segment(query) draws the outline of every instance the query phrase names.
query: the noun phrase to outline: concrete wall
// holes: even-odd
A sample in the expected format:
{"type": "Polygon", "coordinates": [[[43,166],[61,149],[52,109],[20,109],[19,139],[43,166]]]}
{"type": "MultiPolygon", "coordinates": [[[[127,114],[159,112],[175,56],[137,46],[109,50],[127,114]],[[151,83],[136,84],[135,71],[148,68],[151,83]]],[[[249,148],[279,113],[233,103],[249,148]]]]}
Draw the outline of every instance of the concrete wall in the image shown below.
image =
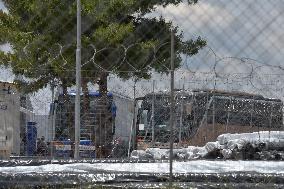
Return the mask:
{"type": "Polygon", "coordinates": [[[18,155],[20,154],[20,96],[18,92],[17,94],[15,87],[10,83],[5,83],[1,82],[0,85],[0,141],[5,141],[6,144],[8,148],[13,154],[18,155]],[[9,86],[9,91],[7,91],[7,90],[9,86]]]}

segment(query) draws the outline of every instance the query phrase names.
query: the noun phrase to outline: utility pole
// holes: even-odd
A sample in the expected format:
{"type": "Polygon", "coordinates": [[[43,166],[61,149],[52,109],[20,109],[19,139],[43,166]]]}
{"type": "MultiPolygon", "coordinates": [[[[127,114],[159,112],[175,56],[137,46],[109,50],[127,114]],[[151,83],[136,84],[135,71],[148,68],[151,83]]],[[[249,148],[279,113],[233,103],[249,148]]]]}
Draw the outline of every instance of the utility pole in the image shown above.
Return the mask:
{"type": "Polygon", "coordinates": [[[75,144],[74,157],[75,159],[79,159],[79,153],[80,133],[80,107],[81,83],[81,0],[77,0],[77,40],[76,59],[76,90],[75,109],[75,144]]]}
{"type": "Polygon", "coordinates": [[[175,56],[174,51],[174,33],[172,29],[171,34],[171,68],[170,72],[171,78],[170,87],[171,85],[170,100],[170,158],[170,181],[169,179],[170,188],[172,187],[173,177],[172,168],[173,170],[173,152],[174,134],[174,106],[175,108],[174,99],[174,60],[175,56]]]}

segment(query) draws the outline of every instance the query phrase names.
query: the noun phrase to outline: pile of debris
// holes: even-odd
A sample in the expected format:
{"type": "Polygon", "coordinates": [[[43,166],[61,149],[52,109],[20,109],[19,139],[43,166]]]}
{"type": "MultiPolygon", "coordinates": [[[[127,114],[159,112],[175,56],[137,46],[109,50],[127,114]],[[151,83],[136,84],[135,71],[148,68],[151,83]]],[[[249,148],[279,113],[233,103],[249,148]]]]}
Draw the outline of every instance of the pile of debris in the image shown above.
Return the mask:
{"type": "MultiPolygon", "coordinates": [[[[223,134],[218,137],[216,142],[209,142],[203,147],[188,146],[187,148],[175,149],[173,150],[174,158],[178,160],[208,159],[224,159],[247,160],[284,160],[284,131],[262,131],[260,132],[249,133],[235,134],[223,134]]],[[[131,158],[136,159],[154,159],[158,160],[169,159],[169,149],[149,148],[145,150],[134,150],[131,155],[131,158]]]]}

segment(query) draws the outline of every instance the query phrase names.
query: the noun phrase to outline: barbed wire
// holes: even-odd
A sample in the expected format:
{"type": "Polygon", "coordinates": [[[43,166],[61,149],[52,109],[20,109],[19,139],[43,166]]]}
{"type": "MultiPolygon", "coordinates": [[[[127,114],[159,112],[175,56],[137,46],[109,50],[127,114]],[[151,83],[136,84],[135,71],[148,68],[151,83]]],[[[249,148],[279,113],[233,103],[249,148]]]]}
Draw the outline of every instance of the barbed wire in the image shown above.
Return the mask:
{"type": "MultiPolygon", "coordinates": [[[[260,21],[256,23],[250,19],[251,12],[247,13],[248,9],[260,6],[245,2],[241,3],[235,0],[230,2],[220,1],[206,1],[200,2],[194,6],[186,8],[184,2],[177,6],[164,7],[157,6],[156,11],[174,26],[180,26],[177,33],[183,36],[184,41],[200,35],[208,44],[200,50],[198,54],[192,56],[180,52],[180,64],[175,70],[175,107],[176,129],[174,133],[178,133],[179,126],[183,125],[188,130],[182,134],[189,138],[198,133],[198,129],[205,125],[215,129],[231,126],[235,126],[242,132],[253,132],[265,125],[267,130],[271,131],[273,125],[283,122],[281,117],[284,98],[284,68],[282,64],[283,47],[270,37],[277,33],[275,39],[281,41],[282,37],[278,33],[280,26],[282,13],[277,6],[269,19],[254,9],[256,15],[261,14],[264,22],[260,21]],[[267,58],[262,54],[271,53],[270,48],[274,49],[275,58],[267,58]],[[246,130],[238,127],[240,123],[251,128],[246,130]],[[196,112],[195,117],[189,114],[191,108],[196,112]],[[248,33],[258,27],[259,33],[248,33]],[[266,36],[266,41],[257,38],[266,36]],[[245,24],[256,26],[251,28],[245,24]],[[261,46],[259,51],[255,45],[261,46]],[[244,43],[248,45],[253,47],[245,47],[244,43]],[[205,99],[202,92],[207,95],[205,99]],[[238,18],[242,19],[241,24],[238,18]]],[[[126,158],[135,147],[131,142],[138,140],[135,132],[144,124],[145,130],[143,139],[148,141],[153,124],[158,127],[159,132],[163,131],[163,126],[168,124],[167,120],[169,116],[169,103],[168,96],[170,89],[170,67],[158,58],[159,54],[169,43],[164,41],[159,44],[150,46],[142,52],[143,43],[138,42],[121,44],[113,47],[105,47],[92,42],[84,49],[89,52],[84,54],[81,67],[82,73],[82,80],[86,81],[87,90],[82,90],[82,130],[87,131],[92,134],[112,132],[114,138],[109,154],[104,157],[126,158]],[[111,103],[100,102],[100,86],[97,82],[103,73],[107,73],[107,95],[116,106],[111,103]],[[143,111],[147,113],[145,124],[141,122],[143,111]],[[104,126],[96,127],[101,120],[108,120],[104,126]],[[131,51],[140,52],[131,60],[131,51]],[[105,129],[105,125],[111,125],[116,131],[105,129]],[[97,112],[99,108],[93,108],[105,106],[105,110],[97,112]],[[115,59],[111,62],[105,52],[115,59]],[[163,72],[155,68],[156,62],[163,72]],[[142,103],[148,104],[147,108],[142,107],[142,103]],[[144,79],[141,74],[149,76],[144,79]],[[158,112],[156,116],[154,111],[158,112]]],[[[44,84],[42,89],[28,94],[23,94],[15,89],[15,99],[27,99],[25,109],[33,116],[23,121],[38,122],[39,128],[46,131],[39,131],[38,137],[44,136],[51,143],[62,138],[71,140],[72,126],[74,115],[75,63],[66,53],[75,43],[73,36],[75,27],[71,29],[66,35],[69,41],[67,45],[58,41],[51,46],[47,40],[38,40],[36,31],[27,31],[23,34],[26,41],[23,49],[18,49],[23,59],[23,64],[16,65],[10,62],[14,69],[23,70],[24,75],[28,75],[27,66],[31,66],[34,73],[42,73],[43,77],[52,78],[44,84]],[[42,54],[46,54],[46,61],[41,64],[32,55],[35,48],[44,48],[42,54]],[[63,89],[63,80],[72,83],[63,89]]],[[[2,67],[0,75],[1,86],[6,90],[3,83],[21,80],[25,83],[37,81],[37,78],[13,74],[13,69],[2,67]]],[[[70,13],[70,6],[63,11],[59,5],[53,12],[59,12],[63,18],[70,13]]],[[[60,27],[64,30],[74,18],[69,17],[60,27]]],[[[165,136],[158,138],[167,144],[169,135],[165,132],[165,136]]],[[[70,151],[72,146],[66,141],[66,145],[61,143],[58,148],[65,146],[70,151]]],[[[204,131],[204,135],[197,135],[201,138],[210,134],[204,131]]],[[[4,92],[0,97],[4,99],[8,96],[4,92]]],[[[52,21],[56,23],[62,22],[59,18],[52,21]]],[[[103,151],[101,144],[95,149],[103,151]]],[[[91,136],[92,142],[99,142],[91,136]]],[[[34,15],[31,20],[35,19],[40,15],[34,15]]],[[[51,18],[47,17],[42,22],[46,22],[51,18]]],[[[161,30],[155,35],[159,38],[161,30]]],[[[149,26],[148,30],[152,32],[153,28],[149,26]]],[[[87,31],[92,26],[85,26],[87,31]]],[[[155,139],[150,142],[161,142],[155,139]]],[[[268,10],[265,5],[262,10],[268,10]]],[[[107,140],[105,135],[101,140],[107,140]]],[[[2,120],[8,121],[8,117],[2,120]]],[[[53,31],[43,31],[47,33],[53,31]]]]}

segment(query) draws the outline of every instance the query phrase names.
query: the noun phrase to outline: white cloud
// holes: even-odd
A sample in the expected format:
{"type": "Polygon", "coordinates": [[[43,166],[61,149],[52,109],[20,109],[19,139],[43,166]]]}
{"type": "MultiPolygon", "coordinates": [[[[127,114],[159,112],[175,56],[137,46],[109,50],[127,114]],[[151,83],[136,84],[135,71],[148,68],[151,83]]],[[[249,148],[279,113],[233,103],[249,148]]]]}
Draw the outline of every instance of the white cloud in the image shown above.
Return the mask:
{"type": "Polygon", "coordinates": [[[169,6],[166,8],[158,7],[154,16],[162,15],[168,20],[172,20],[175,24],[179,26],[184,33],[185,38],[188,39],[193,37],[200,36],[207,40],[208,45],[220,56],[226,56],[249,57],[265,62],[269,61],[272,64],[277,65],[281,63],[281,56],[284,52],[283,34],[284,20],[283,12],[284,6],[282,0],[267,1],[261,0],[257,1],[253,0],[247,0],[243,1],[235,0],[203,0],[193,6],[189,6],[185,3],[183,3],[178,6],[169,6]]]}
{"type": "Polygon", "coordinates": [[[227,26],[232,22],[233,18],[233,16],[226,10],[219,7],[215,7],[203,1],[201,1],[197,4],[192,6],[190,6],[186,3],[181,3],[180,5],[176,6],[171,5],[165,8],[161,7],[157,8],[156,14],[164,16],[167,20],[171,20],[172,21],[179,26],[187,33],[188,30],[197,32],[199,28],[205,27],[209,25],[208,24],[212,26],[217,25],[222,25],[222,27],[226,27],[227,26]],[[212,19],[214,19],[214,22],[212,22],[212,19]]]}
{"type": "Polygon", "coordinates": [[[7,8],[6,8],[1,0],[0,1],[0,9],[4,11],[4,12],[8,12],[7,8]]]}
{"type": "Polygon", "coordinates": [[[8,52],[12,52],[12,50],[11,46],[7,43],[5,44],[0,45],[0,51],[8,52]]]}

